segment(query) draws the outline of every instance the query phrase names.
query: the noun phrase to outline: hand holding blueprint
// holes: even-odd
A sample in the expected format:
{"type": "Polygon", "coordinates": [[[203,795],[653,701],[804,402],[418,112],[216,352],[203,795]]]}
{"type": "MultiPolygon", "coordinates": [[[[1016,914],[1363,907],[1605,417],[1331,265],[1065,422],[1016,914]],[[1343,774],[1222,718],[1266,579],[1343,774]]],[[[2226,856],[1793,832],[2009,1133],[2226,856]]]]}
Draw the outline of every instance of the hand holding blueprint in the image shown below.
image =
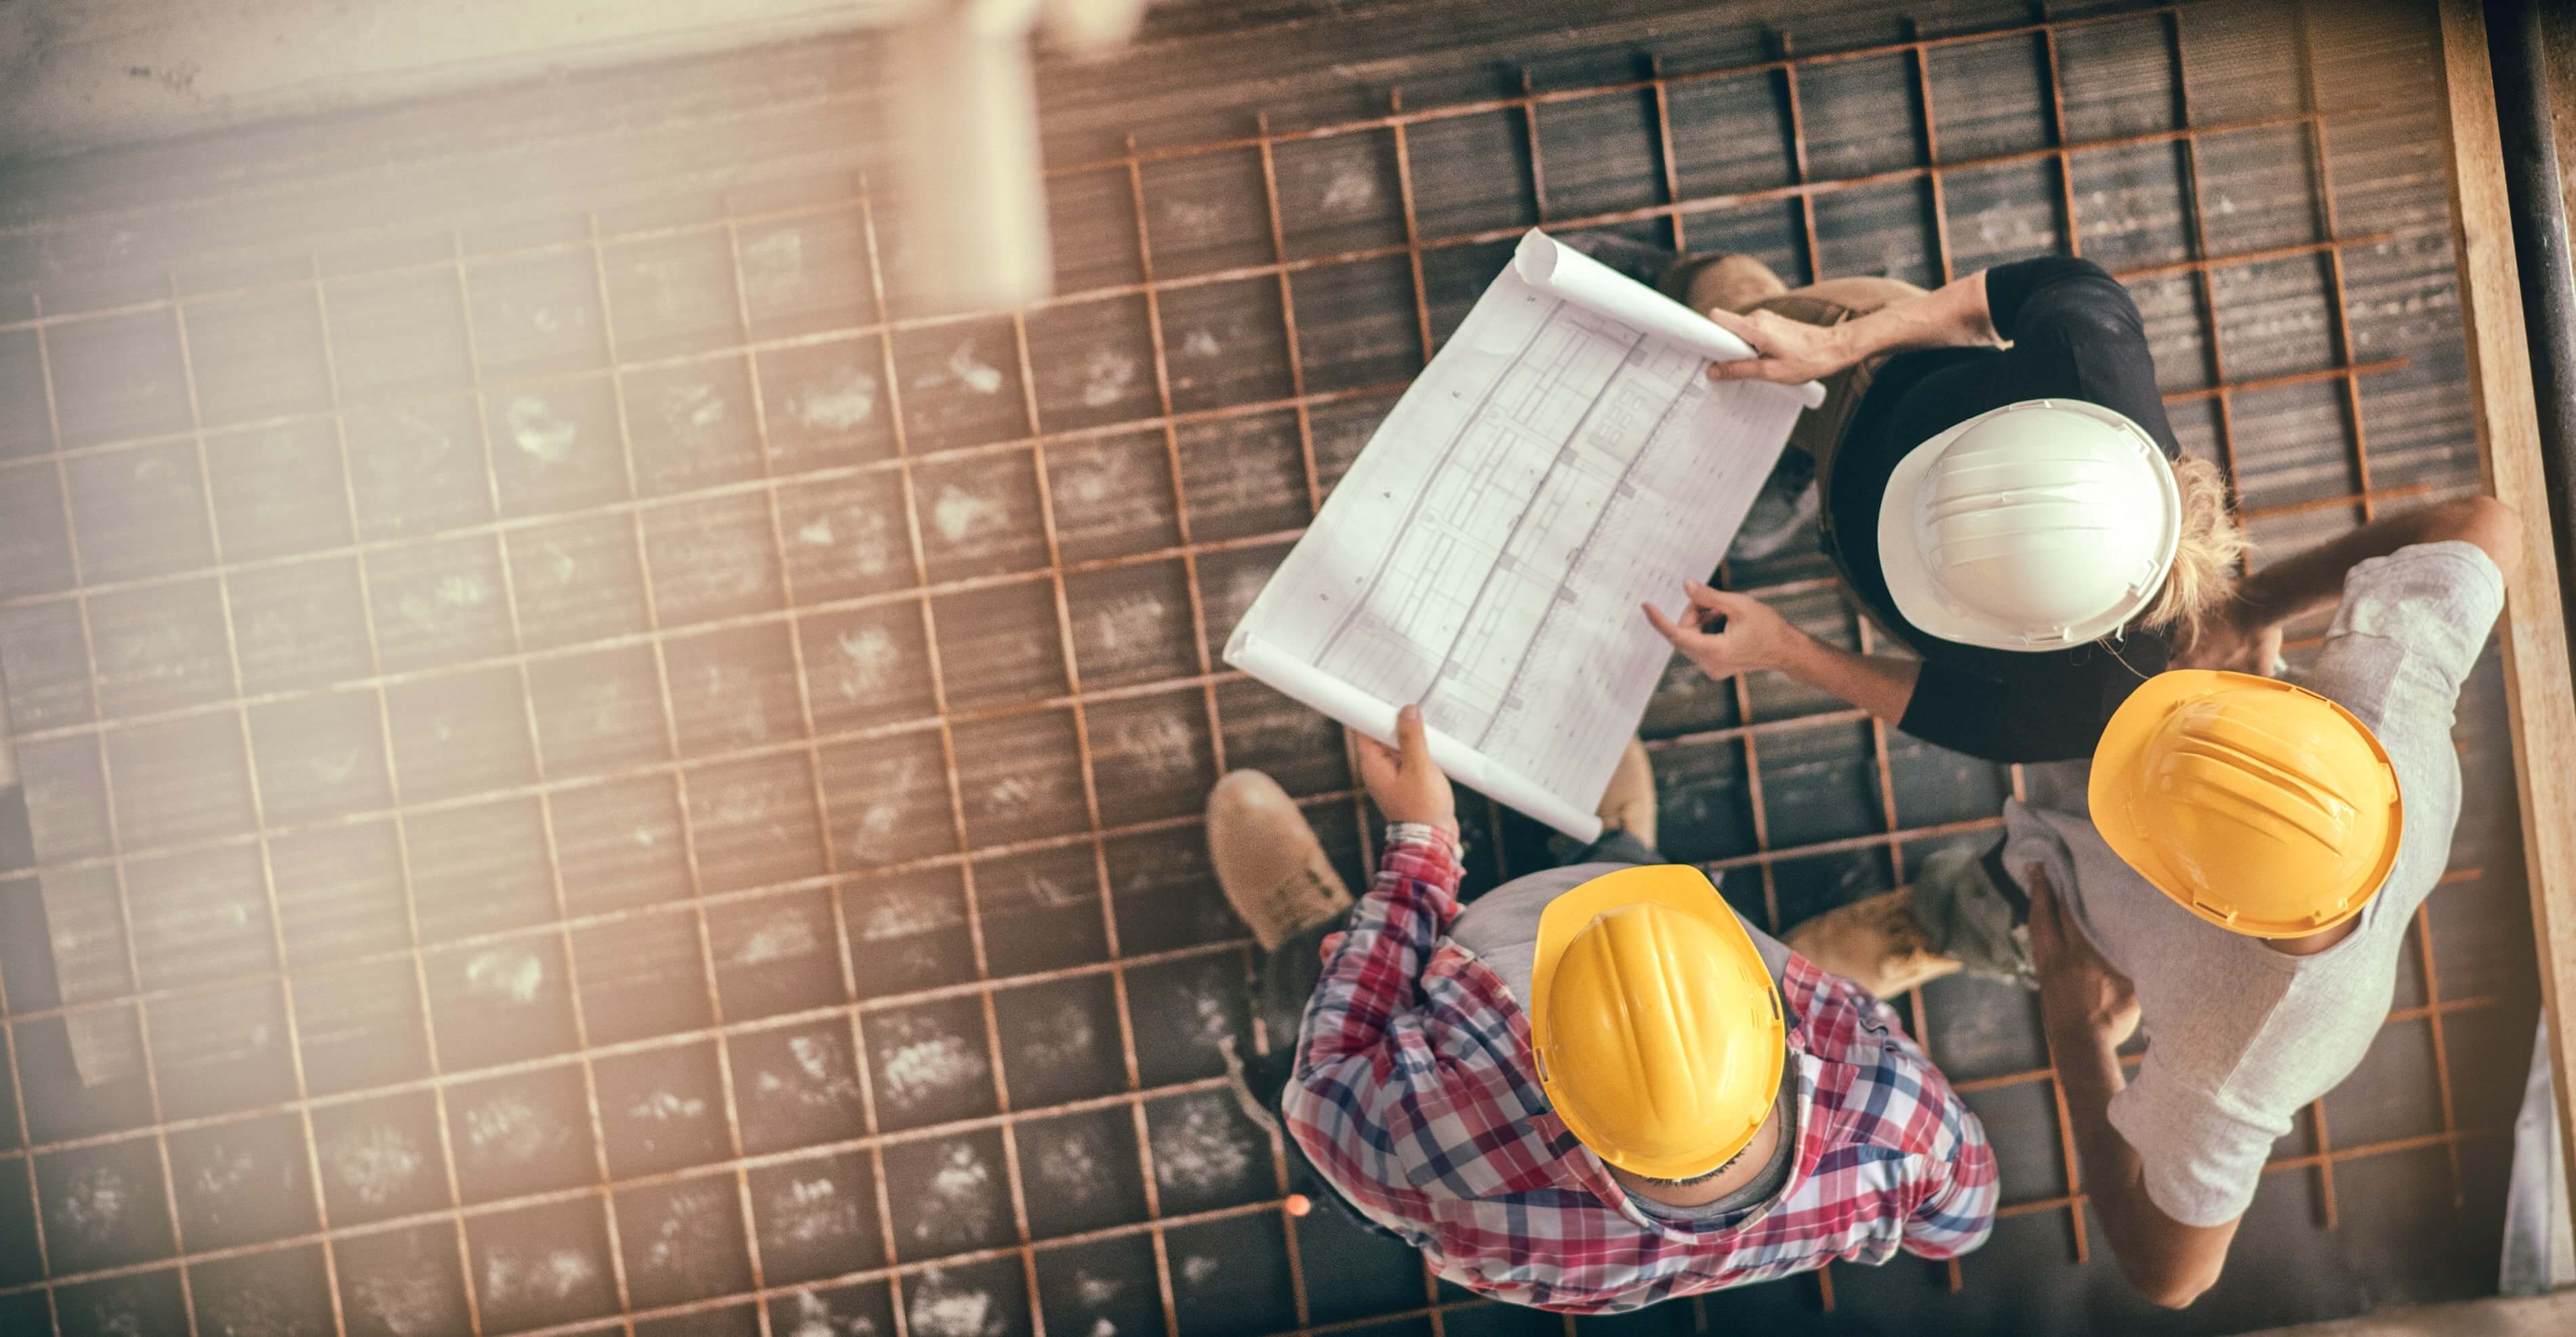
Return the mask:
{"type": "Polygon", "coordinates": [[[1698,314],[1533,230],[1419,378],[1407,389],[1227,642],[1225,662],[1362,733],[1387,742],[1400,704],[1421,705],[1435,759],[1452,778],[1584,841],[1598,837],[1597,803],[1671,653],[1637,611],[1642,601],[1675,604],[1683,578],[1705,579],[1725,553],[1802,409],[1821,403],[1821,387],[1709,381],[1707,362],[1752,356],[1750,348],[1698,314]]]}

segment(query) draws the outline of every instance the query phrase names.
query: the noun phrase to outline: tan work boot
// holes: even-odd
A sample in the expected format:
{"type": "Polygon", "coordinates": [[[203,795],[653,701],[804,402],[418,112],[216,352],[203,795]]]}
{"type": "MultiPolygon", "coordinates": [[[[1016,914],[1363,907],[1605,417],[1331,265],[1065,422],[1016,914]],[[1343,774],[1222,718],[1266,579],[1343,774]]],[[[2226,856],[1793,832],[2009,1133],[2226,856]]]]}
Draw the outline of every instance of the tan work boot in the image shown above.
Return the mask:
{"type": "Polygon", "coordinates": [[[1760,302],[1788,291],[1786,285],[1766,264],[1749,255],[1726,253],[1687,257],[1676,261],[1657,283],[1659,291],[1699,313],[1714,308],[1741,314],[1760,302]]]}
{"type": "Polygon", "coordinates": [[[1658,827],[1658,811],[1655,784],[1649,758],[1639,739],[1630,738],[1596,809],[1605,832],[1625,831],[1650,848],[1655,847],[1658,827]]]}
{"type": "Polygon", "coordinates": [[[1222,777],[1212,789],[1207,802],[1206,832],[1216,876],[1228,901],[1266,952],[1300,931],[1338,916],[1353,900],[1295,801],[1269,775],[1253,770],[1237,770],[1222,777]]]}
{"type": "Polygon", "coordinates": [[[1962,962],[1933,951],[1909,907],[1908,892],[1903,888],[1839,907],[1798,924],[1785,937],[1786,945],[1827,972],[1848,978],[1878,998],[1891,999],[1927,982],[1961,970],[1962,962]]]}

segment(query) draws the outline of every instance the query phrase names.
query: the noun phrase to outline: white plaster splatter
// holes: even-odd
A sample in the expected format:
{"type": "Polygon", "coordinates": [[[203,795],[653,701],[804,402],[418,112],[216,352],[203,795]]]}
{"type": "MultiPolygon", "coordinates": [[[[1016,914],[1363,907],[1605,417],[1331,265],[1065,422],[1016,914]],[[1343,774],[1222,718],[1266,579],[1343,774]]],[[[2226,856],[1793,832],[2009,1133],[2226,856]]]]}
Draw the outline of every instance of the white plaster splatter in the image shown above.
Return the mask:
{"type": "Polygon", "coordinates": [[[925,1270],[912,1288],[907,1312],[910,1331],[920,1337],[1001,1337],[1007,1331],[1007,1322],[993,1296],[987,1292],[964,1289],[949,1281],[939,1268],[925,1270]]]}
{"type": "Polygon", "coordinates": [[[748,966],[808,956],[818,951],[819,938],[814,926],[807,918],[790,909],[774,914],[760,925],[731,955],[735,963],[748,966]]]}
{"type": "Polygon", "coordinates": [[[1181,351],[1188,356],[1200,358],[1215,357],[1222,353],[1222,346],[1210,330],[1201,327],[1190,330],[1184,339],[1181,351]]]}
{"type": "Polygon", "coordinates": [[[523,394],[514,397],[507,407],[506,416],[513,443],[519,451],[544,464],[553,465],[564,463],[579,433],[574,422],[553,412],[542,395],[523,394]]]}
{"type": "Polygon", "coordinates": [[[1111,1321],[1104,1317],[1095,1319],[1093,1324],[1086,1337],[1116,1337],[1118,1329],[1111,1321]]]}
{"type": "Polygon", "coordinates": [[[796,1326],[785,1331],[784,1337],[876,1337],[877,1325],[871,1317],[863,1313],[844,1316],[835,1313],[827,1300],[813,1290],[797,1292],[796,1326]]]}
{"type": "Polygon", "coordinates": [[[218,1154],[197,1168],[193,1183],[196,1194],[208,1197],[224,1196],[248,1180],[257,1167],[256,1159],[248,1152],[217,1148],[218,1154]]]}
{"type": "Polygon", "coordinates": [[[895,832],[924,763],[917,757],[906,757],[881,765],[877,771],[870,801],[858,814],[850,844],[851,853],[862,859],[870,857],[884,840],[895,832]]]}
{"type": "Polygon", "coordinates": [[[525,1004],[535,1000],[545,982],[545,964],[536,954],[523,948],[496,947],[477,954],[467,962],[465,975],[469,991],[480,996],[503,999],[515,1004],[525,1004]]]}
{"type": "Polygon", "coordinates": [[[1054,1192],[1076,1204],[1088,1203],[1110,1189],[1109,1174],[1086,1134],[1077,1131],[1044,1144],[1036,1158],[1039,1177],[1054,1192]]]}
{"type": "Polygon", "coordinates": [[[1085,1306],[1098,1307],[1113,1301],[1127,1289],[1128,1282],[1121,1278],[1097,1276],[1086,1269],[1078,1269],[1076,1274],[1077,1296],[1085,1306]]]}
{"type": "Polygon", "coordinates": [[[926,1018],[899,1018],[885,1024],[891,1044],[882,1050],[881,1070],[886,1098],[901,1109],[908,1109],[964,1083],[982,1081],[989,1070],[984,1055],[963,1037],[947,1031],[926,1018]]]}
{"type": "Polygon", "coordinates": [[[1226,210],[1221,204],[1180,199],[1165,201],[1164,214],[1168,229],[1179,233],[1200,234],[1216,228],[1224,221],[1226,210]]]}
{"type": "Polygon", "coordinates": [[[556,1248],[535,1256],[524,1256],[514,1251],[494,1249],[486,1257],[482,1295],[486,1304],[505,1304],[536,1298],[562,1301],[597,1279],[597,1266],[586,1256],[573,1248],[556,1248]]]}
{"type": "Polygon", "coordinates": [[[1068,1007],[1037,1020],[1027,1028],[1020,1043],[1021,1051],[1038,1068],[1058,1067],[1081,1060],[1092,1052],[1098,1034],[1089,1014],[1080,1008],[1068,1007]]]}
{"type": "Polygon", "coordinates": [[[708,430],[722,422],[727,415],[727,404],[710,383],[690,383],[666,388],[661,397],[661,413],[667,427],[676,434],[688,435],[708,430]]]}
{"type": "Polygon", "coordinates": [[[975,341],[971,338],[958,345],[946,363],[946,373],[975,394],[988,395],[996,393],[1002,385],[1003,376],[999,369],[981,360],[977,355],[975,341]]]}
{"type": "Polygon", "coordinates": [[[74,1175],[67,1194],[60,1201],[56,1219],[75,1236],[92,1244],[103,1242],[113,1234],[138,1194],[120,1170],[110,1166],[96,1165],[82,1168],[74,1175]]]}
{"type": "Polygon", "coordinates": [[[735,1224],[720,1204],[719,1189],[705,1188],[676,1193],[666,1201],[661,1220],[657,1222],[644,1259],[647,1269],[663,1272],[686,1271],[710,1265],[735,1224]]]}
{"type": "Polygon", "coordinates": [[[1366,168],[1350,167],[1335,173],[1321,199],[1319,208],[1326,212],[1356,212],[1374,203],[1379,195],[1378,185],[1366,168]]]}
{"type": "Polygon", "coordinates": [[[1135,358],[1104,347],[1093,349],[1087,362],[1081,398],[1086,407],[1099,408],[1114,404],[1125,395],[1137,376],[1138,366],[1135,358]]]}
{"type": "Polygon", "coordinates": [[[843,512],[853,532],[848,548],[853,563],[862,577],[873,577],[883,574],[896,559],[896,533],[883,514],[850,510],[843,512]]]}
{"type": "Polygon", "coordinates": [[[987,787],[983,795],[985,807],[992,812],[1005,814],[1018,811],[1026,806],[1035,798],[1037,791],[1035,784],[1025,776],[1014,775],[1006,777],[987,787]]]}
{"type": "Polygon", "coordinates": [[[1200,1255],[1191,1255],[1184,1260],[1181,1270],[1185,1281],[1193,1287],[1203,1285],[1217,1274],[1222,1268],[1222,1261],[1214,1256],[1200,1255]]]}
{"type": "Polygon", "coordinates": [[[1138,593],[1120,597],[1098,608],[1093,615],[1094,635],[1102,650],[1114,653],[1134,642],[1149,640],[1164,628],[1167,608],[1161,597],[1151,593],[1138,593]]]}
{"type": "Polygon", "coordinates": [[[1135,761],[1155,778],[1163,778],[1195,768],[1197,764],[1196,737],[1184,723],[1168,714],[1120,723],[1116,731],[1116,750],[1135,761]]]}
{"type": "Polygon", "coordinates": [[[932,507],[933,524],[942,539],[952,545],[964,542],[971,536],[999,525],[1006,518],[1004,506],[993,497],[968,491],[953,485],[945,485],[932,507]]]}
{"type": "Polygon", "coordinates": [[[862,940],[872,942],[914,936],[964,924],[963,908],[955,897],[935,891],[896,891],[885,892],[871,904],[861,928],[862,940]]]}
{"type": "Polygon", "coordinates": [[[809,546],[828,547],[833,543],[835,536],[831,518],[827,513],[799,527],[797,531],[798,542],[809,546]]]}
{"type": "Polygon", "coordinates": [[[931,1206],[912,1227],[915,1238],[923,1240],[965,1241],[983,1237],[992,1227],[995,1210],[990,1171],[971,1146],[961,1143],[950,1145],[929,1186],[931,1206]]]}
{"type": "Polygon", "coordinates": [[[454,1323],[447,1296],[434,1276],[422,1272],[378,1273],[362,1275],[352,1287],[358,1308],[375,1318],[377,1325],[395,1337],[426,1337],[449,1328],[454,1323]]]}
{"type": "Polygon", "coordinates": [[[772,1195],[766,1217],[766,1237],[810,1246],[854,1237],[859,1229],[860,1203],[856,1197],[842,1192],[830,1177],[792,1178],[786,1186],[772,1195]]]}
{"type": "Polygon", "coordinates": [[[551,1117],[516,1095],[503,1091],[464,1111],[464,1131],[470,1148],[488,1158],[516,1162],[531,1161],[565,1140],[565,1130],[551,1117]]]}
{"type": "Polygon", "coordinates": [[[824,386],[790,398],[790,406],[804,426],[824,431],[847,431],[863,425],[872,419],[879,391],[879,383],[875,377],[853,363],[834,368],[824,386]]]}
{"type": "Polygon", "coordinates": [[[838,677],[837,690],[844,700],[854,704],[880,691],[890,680],[899,652],[889,632],[883,626],[872,625],[836,633],[835,642],[846,663],[838,677]]]}
{"type": "Polygon", "coordinates": [[[628,1117],[663,1123],[681,1119],[694,1120],[704,1116],[708,1107],[703,1097],[685,1096],[669,1091],[657,1091],[628,1107],[628,1117]]]}
{"type": "Polygon", "coordinates": [[[333,1178],[363,1206],[378,1207],[392,1202],[410,1189],[422,1168],[422,1154],[400,1130],[389,1124],[371,1124],[350,1128],[335,1136],[321,1152],[333,1178]]]}
{"type": "Polygon", "coordinates": [[[1184,1188],[1202,1191],[1239,1181],[1251,1167],[1250,1153],[1236,1135],[1224,1095],[1210,1094],[1191,1098],[1183,1104],[1181,1121],[1153,1140],[1156,1179],[1165,1190],[1184,1188]]]}

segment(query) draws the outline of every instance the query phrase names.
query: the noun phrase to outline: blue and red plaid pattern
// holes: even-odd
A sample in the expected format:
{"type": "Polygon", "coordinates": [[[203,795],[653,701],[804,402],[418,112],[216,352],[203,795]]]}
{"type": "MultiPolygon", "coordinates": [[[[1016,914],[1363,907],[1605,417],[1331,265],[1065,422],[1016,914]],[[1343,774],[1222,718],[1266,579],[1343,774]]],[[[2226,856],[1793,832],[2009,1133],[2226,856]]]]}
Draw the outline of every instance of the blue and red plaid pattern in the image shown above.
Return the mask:
{"type": "Polygon", "coordinates": [[[1392,826],[1377,878],[1343,934],[1325,944],[1326,970],[1304,1017],[1296,1072],[1283,1100],[1287,1126],[1321,1174],[1366,1214],[1423,1250],[1442,1276],[1487,1296],[1555,1311],[1615,1313],[1676,1296],[1773,1279],[1840,1260],[1879,1264],[1901,1249],[1932,1259],[1974,1250],[1989,1235],[1998,1196],[1996,1166],[1982,1129],[1885,1004],[1792,954],[1782,986],[1799,1120],[1793,1170],[1779,1198],[1733,1222],[1650,1218],[1552,1112],[1535,1075],[1526,1016],[1494,971],[1444,935],[1459,909],[1456,846],[1430,826],[1392,826]]]}

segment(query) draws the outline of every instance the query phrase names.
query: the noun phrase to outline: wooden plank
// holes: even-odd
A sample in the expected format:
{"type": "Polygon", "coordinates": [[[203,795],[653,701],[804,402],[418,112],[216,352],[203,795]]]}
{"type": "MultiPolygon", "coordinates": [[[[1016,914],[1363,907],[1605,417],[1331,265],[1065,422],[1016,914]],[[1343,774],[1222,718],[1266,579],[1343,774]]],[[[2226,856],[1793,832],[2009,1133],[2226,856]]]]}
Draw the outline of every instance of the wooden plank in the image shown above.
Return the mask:
{"type": "Polygon", "coordinates": [[[2484,18],[2475,0],[2440,0],[2453,238],[2483,474],[2490,492],[2519,512],[2526,532],[2526,558],[2508,579],[2508,607],[2500,634],[2528,880],[2545,1014],[2549,1020],[2561,1135],[2576,1192],[2576,1022],[2576,821],[2576,766],[2576,714],[2539,438],[2484,18]]]}

